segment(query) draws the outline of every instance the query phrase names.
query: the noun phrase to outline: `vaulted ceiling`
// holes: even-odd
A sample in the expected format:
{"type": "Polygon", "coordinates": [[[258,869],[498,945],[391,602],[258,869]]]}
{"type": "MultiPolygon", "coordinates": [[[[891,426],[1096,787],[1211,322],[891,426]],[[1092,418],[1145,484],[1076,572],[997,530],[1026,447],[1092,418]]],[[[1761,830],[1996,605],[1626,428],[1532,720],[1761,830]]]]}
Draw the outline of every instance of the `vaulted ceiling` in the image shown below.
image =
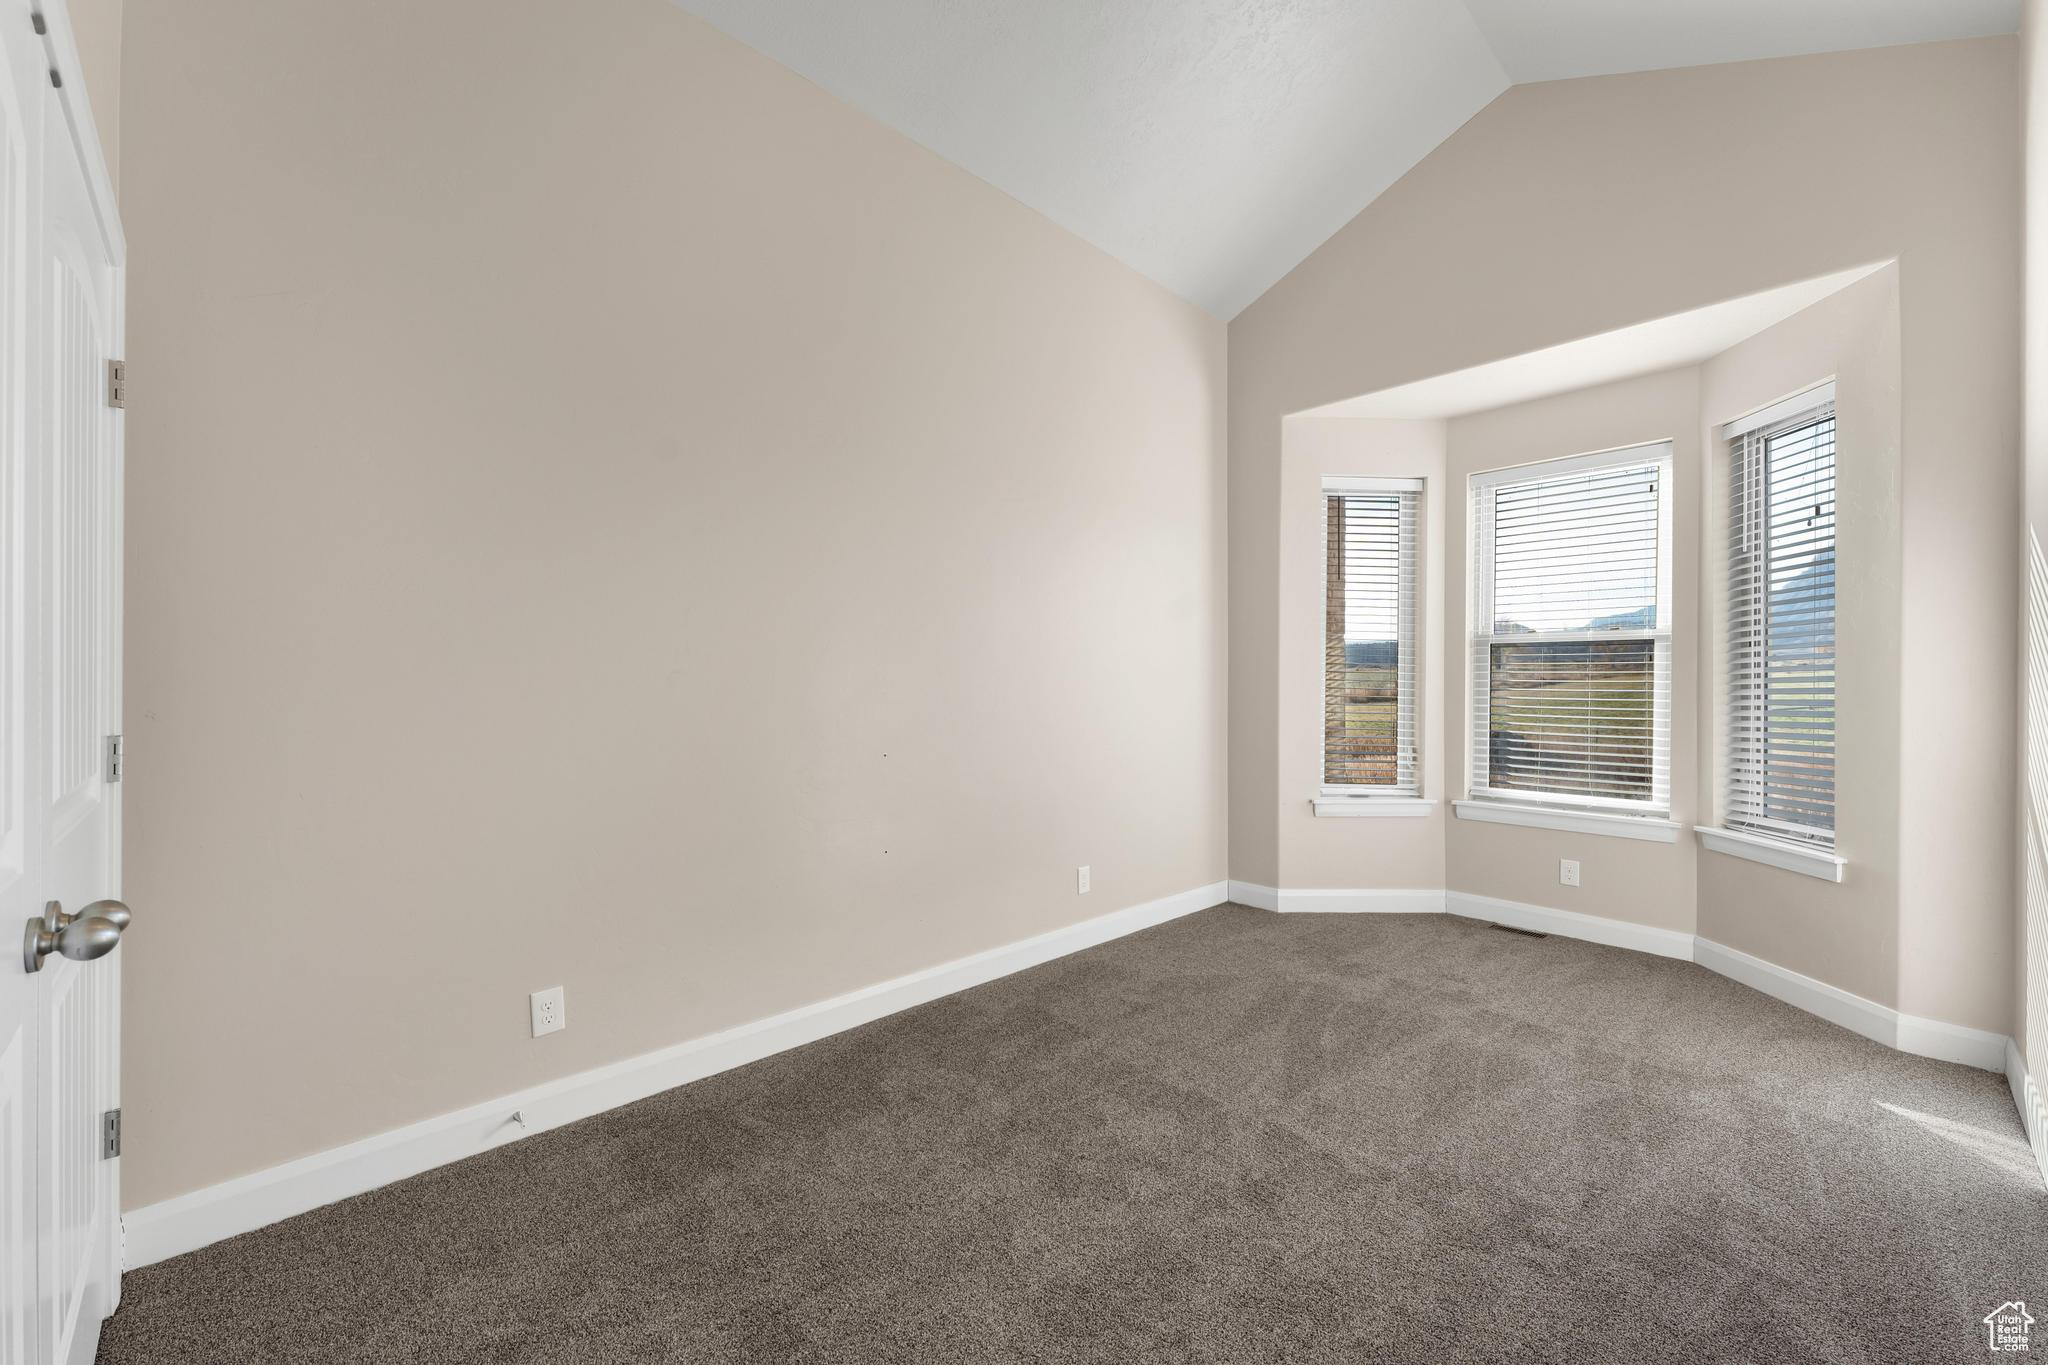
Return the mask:
{"type": "Polygon", "coordinates": [[[1217,316],[1233,317],[1512,83],[2014,32],[2021,0],[951,0],[676,0],[681,6],[909,136],[1217,316]]]}

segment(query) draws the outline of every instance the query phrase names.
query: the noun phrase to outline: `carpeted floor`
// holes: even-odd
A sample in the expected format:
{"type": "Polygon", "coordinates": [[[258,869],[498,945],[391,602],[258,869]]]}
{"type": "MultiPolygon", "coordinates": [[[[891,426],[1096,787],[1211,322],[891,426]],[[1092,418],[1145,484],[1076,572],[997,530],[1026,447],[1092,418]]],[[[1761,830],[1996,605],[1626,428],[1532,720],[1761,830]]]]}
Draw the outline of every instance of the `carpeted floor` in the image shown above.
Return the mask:
{"type": "Polygon", "coordinates": [[[2048,1307],[2048,1205],[2002,1077],[1900,1055],[1689,965],[1557,938],[1536,941],[1444,916],[1278,915],[1224,906],[130,1275],[99,1357],[103,1365],[538,1362],[1384,1362],[1934,1362],[1987,1360],[1982,1316],[2013,1298],[2048,1307]]]}

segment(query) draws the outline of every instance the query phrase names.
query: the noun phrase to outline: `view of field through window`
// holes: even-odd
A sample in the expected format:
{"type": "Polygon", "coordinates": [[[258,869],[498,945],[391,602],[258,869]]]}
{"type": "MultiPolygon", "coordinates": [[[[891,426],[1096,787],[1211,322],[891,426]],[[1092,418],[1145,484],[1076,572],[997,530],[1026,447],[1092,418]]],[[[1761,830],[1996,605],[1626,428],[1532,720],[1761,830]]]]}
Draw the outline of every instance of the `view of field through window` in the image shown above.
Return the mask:
{"type": "Polygon", "coordinates": [[[1481,503],[1481,541],[1490,554],[1490,633],[1478,639],[1476,662],[1485,696],[1485,788],[1571,798],[1647,802],[1656,798],[1658,688],[1663,649],[1658,642],[1660,465],[1649,462],[1499,483],[1481,503]]]}
{"type": "Polygon", "coordinates": [[[1324,780],[1325,785],[1406,789],[1414,784],[1413,724],[1413,492],[1326,493],[1326,582],[1324,780]],[[1411,695],[1403,697],[1403,677],[1411,695]]]}

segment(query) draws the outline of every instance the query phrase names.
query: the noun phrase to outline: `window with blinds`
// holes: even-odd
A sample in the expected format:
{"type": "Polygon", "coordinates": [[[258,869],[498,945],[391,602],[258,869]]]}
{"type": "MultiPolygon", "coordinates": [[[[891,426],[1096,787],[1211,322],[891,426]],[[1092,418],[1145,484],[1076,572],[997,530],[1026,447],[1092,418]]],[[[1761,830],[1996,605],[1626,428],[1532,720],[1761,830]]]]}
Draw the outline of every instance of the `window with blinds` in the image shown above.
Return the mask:
{"type": "Polygon", "coordinates": [[[1471,789],[1474,798],[1650,814],[1669,810],[1670,663],[1669,494],[1671,446],[1661,443],[1478,475],[1472,481],[1471,789]]]}
{"type": "Polygon", "coordinates": [[[1835,396],[1831,383],[1727,428],[1729,459],[1725,826],[1763,835],[1825,846],[1833,845],[1835,797],[1835,396]]]}
{"type": "Polygon", "coordinates": [[[1326,794],[1418,796],[1420,789],[1415,698],[1418,480],[1331,479],[1324,484],[1326,548],[1323,783],[1326,794]]]}

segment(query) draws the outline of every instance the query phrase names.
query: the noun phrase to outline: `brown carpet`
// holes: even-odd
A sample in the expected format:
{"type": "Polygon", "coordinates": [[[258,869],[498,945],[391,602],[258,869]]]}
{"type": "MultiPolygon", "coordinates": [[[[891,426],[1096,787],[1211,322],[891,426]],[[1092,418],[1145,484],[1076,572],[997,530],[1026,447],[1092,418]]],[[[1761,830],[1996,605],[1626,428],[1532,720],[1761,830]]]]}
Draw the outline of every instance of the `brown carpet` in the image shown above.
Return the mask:
{"type": "Polygon", "coordinates": [[[2034,1302],[2048,1343],[2048,1205],[2001,1077],[1894,1053],[1693,966],[1562,939],[1531,940],[1451,917],[1278,915],[1224,906],[133,1274],[100,1353],[102,1365],[263,1362],[1140,1362],[1934,1362],[1988,1360],[1980,1318],[2010,1298],[2034,1302]]]}

